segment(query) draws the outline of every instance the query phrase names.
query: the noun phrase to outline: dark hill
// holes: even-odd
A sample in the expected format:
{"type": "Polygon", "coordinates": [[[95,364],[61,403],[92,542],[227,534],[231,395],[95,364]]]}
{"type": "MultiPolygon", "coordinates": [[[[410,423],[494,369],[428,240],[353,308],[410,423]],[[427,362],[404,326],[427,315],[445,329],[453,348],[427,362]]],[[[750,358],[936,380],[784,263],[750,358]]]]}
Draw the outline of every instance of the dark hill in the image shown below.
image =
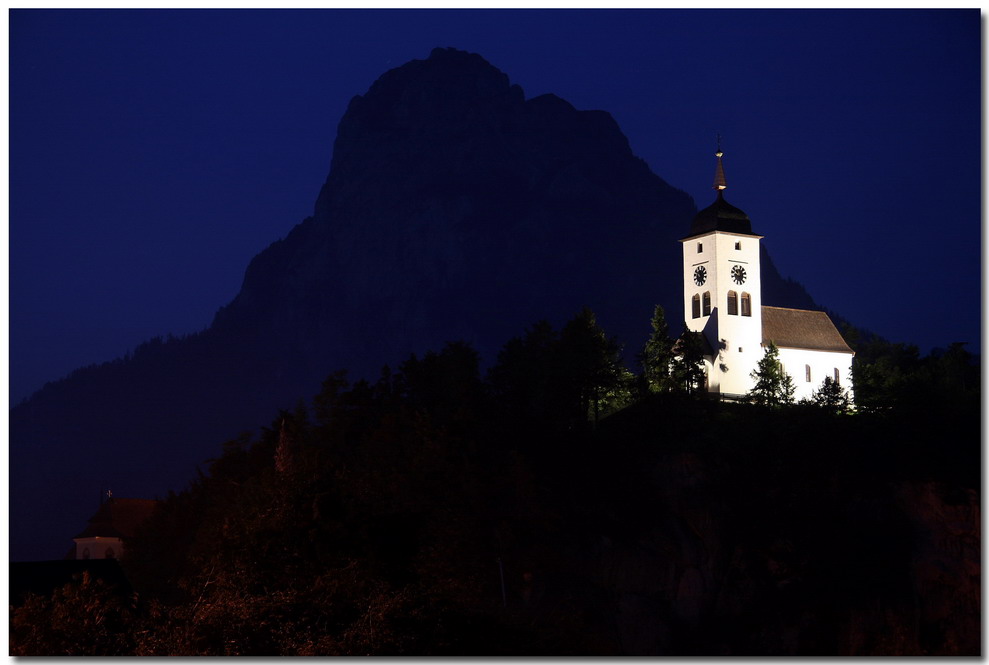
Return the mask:
{"type": "MultiPolygon", "coordinates": [[[[354,97],[340,124],[330,172],[311,216],[251,260],[238,296],[218,312],[210,329],[183,339],[152,340],[124,359],[80,370],[44,388],[10,413],[11,555],[13,559],[57,558],[94,508],[98,486],[107,482],[117,494],[150,497],[185,486],[203,460],[219,453],[221,442],[270,421],[277,410],[317,393],[321,381],[332,369],[349,368],[352,377],[375,376],[383,363],[396,363],[453,339],[466,340],[490,361],[503,343],[540,318],[558,324],[588,304],[605,329],[625,344],[629,363],[647,337],[653,304],[663,303],[674,323],[680,316],[680,244],[696,208],[690,197],[658,178],[632,150],[613,118],[604,111],[580,111],[552,94],[526,100],[521,89],[479,56],[451,49],[435,49],[427,60],[416,60],[382,75],[365,95],[354,97]]],[[[764,255],[764,301],[799,308],[812,303],[801,287],[782,280],[764,255]]]]}

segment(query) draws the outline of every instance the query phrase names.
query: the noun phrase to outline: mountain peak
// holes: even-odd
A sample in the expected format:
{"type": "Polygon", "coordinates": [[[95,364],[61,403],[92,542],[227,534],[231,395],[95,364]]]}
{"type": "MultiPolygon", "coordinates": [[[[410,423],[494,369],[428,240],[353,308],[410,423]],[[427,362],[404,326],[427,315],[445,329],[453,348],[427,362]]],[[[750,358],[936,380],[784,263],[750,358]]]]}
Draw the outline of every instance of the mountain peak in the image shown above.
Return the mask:
{"type": "Polygon", "coordinates": [[[451,48],[435,48],[428,59],[412,61],[384,73],[372,84],[365,94],[353,97],[339,125],[330,172],[315,204],[315,218],[325,221],[333,204],[333,191],[345,190],[355,174],[378,170],[378,162],[397,159],[399,151],[413,161],[402,164],[403,168],[414,169],[416,157],[403,146],[411,141],[438,146],[450,143],[451,137],[460,136],[462,141],[485,130],[489,135],[496,125],[508,122],[512,114],[521,112],[525,94],[519,86],[510,84],[509,77],[479,55],[451,48]]]}
{"type": "MultiPolygon", "coordinates": [[[[426,102],[481,100],[485,101],[507,94],[511,88],[509,77],[477,54],[450,48],[435,48],[427,60],[413,60],[382,75],[361,99],[365,102],[393,105],[401,109],[416,109],[418,104],[426,102]]],[[[514,95],[520,102],[523,96],[521,88],[515,86],[514,95]]],[[[428,110],[435,107],[431,104],[423,110],[428,110]]]]}
{"type": "Polygon", "coordinates": [[[213,456],[224,438],[265,423],[275,411],[314,395],[328,373],[345,367],[352,378],[375,377],[381,368],[459,339],[470,344],[489,362],[508,340],[541,319],[558,326],[587,305],[604,328],[627,344],[627,359],[645,341],[654,304],[676,313],[681,293],[680,233],[697,211],[690,197],[661,180],[634,154],[614,119],[603,111],[582,111],[552,94],[525,100],[523,90],[480,56],[455,49],[435,49],[426,60],[414,60],[383,74],[363,95],[354,97],[340,123],[330,173],[321,191],[313,215],[251,260],[238,296],[218,312],[210,329],[77,374],[49,386],[11,413],[11,541],[38,548],[50,537],[69,536],[86,514],[63,510],[76,504],[92,478],[128,478],[133,496],[162,495],[187,483],[200,461],[213,456]],[[49,524],[49,532],[28,534],[33,525],[49,524]],[[68,453],[55,457],[46,453],[55,447],[68,453]]]}
{"type": "MultiPolygon", "coordinates": [[[[426,60],[447,65],[464,67],[469,66],[498,70],[479,54],[451,47],[435,47],[426,60]]],[[[418,60],[412,60],[409,64],[416,62],[423,62],[418,60]]]]}

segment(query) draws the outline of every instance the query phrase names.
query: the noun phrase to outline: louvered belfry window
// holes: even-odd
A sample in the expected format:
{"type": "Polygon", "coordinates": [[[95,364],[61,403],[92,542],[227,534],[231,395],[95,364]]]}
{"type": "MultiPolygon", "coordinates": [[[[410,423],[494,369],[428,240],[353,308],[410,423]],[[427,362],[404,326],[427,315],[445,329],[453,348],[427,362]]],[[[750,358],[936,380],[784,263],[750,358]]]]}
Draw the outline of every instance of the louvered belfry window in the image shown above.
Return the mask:
{"type": "Polygon", "coordinates": [[[733,291],[729,291],[727,298],[727,313],[730,315],[738,315],[738,296],[737,292],[733,291]]]}
{"type": "Polygon", "coordinates": [[[710,315],[711,311],[711,295],[709,291],[705,291],[703,295],[703,315],[706,316],[710,315]]]}
{"type": "Polygon", "coordinates": [[[700,311],[700,297],[698,294],[694,294],[692,298],[692,318],[698,318],[701,316],[700,311]]]}
{"type": "Polygon", "coordinates": [[[751,316],[751,297],[749,293],[743,292],[741,296],[741,300],[742,316],[751,316]]]}

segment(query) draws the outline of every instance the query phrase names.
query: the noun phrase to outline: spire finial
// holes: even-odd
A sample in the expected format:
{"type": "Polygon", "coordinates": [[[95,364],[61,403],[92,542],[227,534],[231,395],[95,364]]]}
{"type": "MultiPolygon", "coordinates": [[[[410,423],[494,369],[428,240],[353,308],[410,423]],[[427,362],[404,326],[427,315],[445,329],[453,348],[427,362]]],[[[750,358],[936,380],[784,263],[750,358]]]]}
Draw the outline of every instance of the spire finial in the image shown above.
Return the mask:
{"type": "Polygon", "coordinates": [[[723,153],[721,147],[721,136],[719,132],[717,135],[717,150],[715,154],[717,161],[716,172],[713,187],[720,192],[727,188],[722,162],[723,153]]]}

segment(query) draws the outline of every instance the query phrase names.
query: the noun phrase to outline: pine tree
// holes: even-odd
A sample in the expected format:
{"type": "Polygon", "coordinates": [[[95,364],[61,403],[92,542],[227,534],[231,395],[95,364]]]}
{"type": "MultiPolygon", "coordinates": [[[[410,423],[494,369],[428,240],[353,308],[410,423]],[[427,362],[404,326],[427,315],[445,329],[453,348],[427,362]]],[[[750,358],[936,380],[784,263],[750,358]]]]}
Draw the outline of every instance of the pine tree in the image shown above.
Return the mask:
{"type": "Polygon", "coordinates": [[[489,371],[488,381],[491,386],[499,404],[516,418],[520,418],[528,423],[554,421],[559,419],[563,410],[560,405],[563,400],[555,385],[560,372],[558,359],[559,333],[546,321],[539,321],[526,330],[524,335],[509,340],[498,353],[497,362],[489,371]]]}
{"type": "Polygon", "coordinates": [[[811,397],[811,402],[824,409],[830,412],[838,414],[844,413],[848,411],[850,406],[850,400],[847,392],[839,383],[835,381],[829,376],[825,376],[824,380],[820,388],[815,391],[811,397]]]}
{"type": "Polygon", "coordinates": [[[749,375],[756,380],[756,384],[748,394],[749,398],[755,403],[775,407],[794,403],[795,386],[792,379],[785,371],[779,359],[779,351],[775,344],[771,342],[763,357],[759,362],[756,370],[749,375]]]}
{"type": "Polygon", "coordinates": [[[281,474],[286,474],[291,472],[295,464],[295,443],[291,434],[287,431],[286,424],[286,419],[284,416],[281,422],[278,442],[275,455],[275,462],[276,470],[281,474]]]}
{"type": "Polygon", "coordinates": [[[702,333],[688,330],[684,322],[684,332],[675,344],[673,351],[674,356],[671,362],[671,386],[673,390],[693,394],[700,392],[704,385],[704,354],[702,333]]]}
{"type": "Polygon", "coordinates": [[[649,392],[666,392],[673,389],[673,384],[671,378],[671,367],[673,360],[673,343],[669,336],[669,327],[665,319],[665,314],[662,306],[656,304],[651,323],[653,331],[639,356],[639,360],[643,368],[643,375],[649,392]]]}
{"type": "Polygon", "coordinates": [[[593,311],[586,307],[565,325],[560,335],[559,346],[559,357],[563,371],[564,387],[568,393],[568,400],[574,409],[574,419],[578,421],[590,419],[595,425],[600,416],[600,399],[622,382],[621,349],[616,340],[609,338],[597,322],[593,311]]]}

